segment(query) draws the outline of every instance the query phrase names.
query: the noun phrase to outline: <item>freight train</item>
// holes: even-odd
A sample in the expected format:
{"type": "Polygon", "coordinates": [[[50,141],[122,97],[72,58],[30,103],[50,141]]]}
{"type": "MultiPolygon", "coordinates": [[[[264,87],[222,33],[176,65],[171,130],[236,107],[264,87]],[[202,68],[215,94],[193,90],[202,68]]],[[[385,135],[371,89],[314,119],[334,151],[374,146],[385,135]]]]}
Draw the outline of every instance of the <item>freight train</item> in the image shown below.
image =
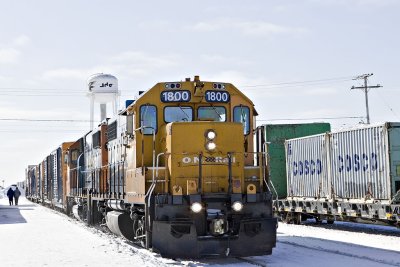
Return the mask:
{"type": "Polygon", "coordinates": [[[105,224],[109,230],[158,253],[165,257],[178,258],[195,258],[213,256],[243,256],[271,254],[276,242],[277,219],[273,215],[273,202],[271,186],[267,173],[266,144],[262,142],[262,134],[255,126],[257,113],[251,100],[230,83],[211,82],[201,81],[198,75],[193,80],[189,78],[176,82],[161,82],[141,94],[114,118],[103,120],[99,126],[72,142],[64,142],[38,164],[28,166],[26,173],[26,194],[29,199],[60,210],[92,225],[105,224]]]}
{"type": "Polygon", "coordinates": [[[300,223],[309,218],[315,218],[318,223],[325,219],[328,223],[332,223],[336,220],[382,224],[400,227],[400,123],[387,122],[374,125],[361,126],[345,130],[335,131],[330,132],[330,125],[326,123],[298,124],[290,125],[263,125],[264,138],[270,145],[268,146],[270,178],[275,189],[274,194],[274,213],[285,222],[294,223],[300,223]]]}

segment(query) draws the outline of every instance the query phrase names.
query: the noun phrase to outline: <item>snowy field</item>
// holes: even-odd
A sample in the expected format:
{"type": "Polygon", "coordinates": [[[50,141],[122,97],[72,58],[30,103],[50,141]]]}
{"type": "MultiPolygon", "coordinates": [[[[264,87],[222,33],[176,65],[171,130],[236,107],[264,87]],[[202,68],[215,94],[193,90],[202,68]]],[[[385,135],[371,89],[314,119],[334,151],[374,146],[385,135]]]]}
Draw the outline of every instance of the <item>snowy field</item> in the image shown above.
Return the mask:
{"type": "Polygon", "coordinates": [[[0,202],[0,248],[1,266],[152,266],[221,266],[225,267],[236,266],[336,266],[361,266],[365,267],[386,266],[400,266],[400,230],[392,227],[380,227],[356,224],[336,223],[332,226],[326,226],[318,227],[310,225],[291,225],[279,224],[277,245],[271,256],[205,260],[196,261],[164,259],[158,255],[144,249],[137,247],[122,239],[96,229],[87,227],[82,223],[54,211],[28,201],[22,197],[19,206],[8,206],[7,198],[2,198],[0,202]]]}

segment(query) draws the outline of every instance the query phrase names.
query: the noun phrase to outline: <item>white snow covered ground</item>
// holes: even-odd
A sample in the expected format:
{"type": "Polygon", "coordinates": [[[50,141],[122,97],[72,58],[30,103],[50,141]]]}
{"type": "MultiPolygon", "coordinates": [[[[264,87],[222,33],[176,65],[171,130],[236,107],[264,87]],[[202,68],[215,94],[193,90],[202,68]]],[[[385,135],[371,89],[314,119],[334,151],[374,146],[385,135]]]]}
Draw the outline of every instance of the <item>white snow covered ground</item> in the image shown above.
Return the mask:
{"type": "Polygon", "coordinates": [[[0,200],[0,266],[106,266],[166,266],[171,260],[155,257],[153,253],[127,244],[125,240],[103,233],[96,229],[87,227],[82,223],[50,209],[30,202],[24,198],[20,199],[19,206],[8,206],[8,199],[4,198],[0,200]]]}
{"type": "Polygon", "coordinates": [[[28,201],[24,198],[20,199],[20,206],[8,206],[7,198],[2,198],[0,202],[0,266],[150,266],[221,266],[225,267],[236,266],[320,266],[328,267],[333,266],[361,266],[365,267],[386,266],[400,266],[400,229],[389,227],[378,227],[355,224],[342,224],[346,230],[328,229],[321,227],[279,224],[277,246],[273,251],[273,255],[238,259],[234,258],[222,259],[198,260],[194,261],[165,259],[154,253],[137,247],[122,239],[96,229],[88,227],[72,218],[28,201]]]}

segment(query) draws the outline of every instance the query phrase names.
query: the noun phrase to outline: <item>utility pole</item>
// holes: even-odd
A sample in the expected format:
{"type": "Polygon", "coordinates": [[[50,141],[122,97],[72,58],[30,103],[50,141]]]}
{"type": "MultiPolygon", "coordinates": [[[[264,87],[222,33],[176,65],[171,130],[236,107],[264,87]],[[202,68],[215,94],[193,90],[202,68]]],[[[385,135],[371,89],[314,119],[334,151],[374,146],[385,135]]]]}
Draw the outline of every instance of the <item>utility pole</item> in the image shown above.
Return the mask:
{"type": "Polygon", "coordinates": [[[366,74],[360,75],[354,78],[353,80],[357,80],[364,79],[364,86],[362,87],[357,87],[353,86],[352,85],[351,90],[355,89],[359,89],[364,90],[365,95],[366,113],[367,124],[370,124],[369,108],[368,103],[368,93],[369,89],[373,88],[377,88],[382,87],[379,83],[375,86],[368,86],[368,77],[369,77],[373,75],[373,73],[369,73],[371,74],[366,74]]]}

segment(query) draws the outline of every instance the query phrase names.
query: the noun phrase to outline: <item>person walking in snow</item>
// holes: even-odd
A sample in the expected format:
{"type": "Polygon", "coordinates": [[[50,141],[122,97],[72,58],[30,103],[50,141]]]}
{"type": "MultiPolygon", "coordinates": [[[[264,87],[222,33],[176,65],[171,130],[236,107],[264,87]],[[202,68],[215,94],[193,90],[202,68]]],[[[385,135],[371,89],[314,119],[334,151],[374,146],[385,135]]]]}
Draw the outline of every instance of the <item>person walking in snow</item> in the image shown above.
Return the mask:
{"type": "Polygon", "coordinates": [[[7,195],[9,199],[9,204],[10,206],[13,205],[14,192],[11,187],[10,187],[8,191],[7,190],[7,195]]]}
{"type": "Polygon", "coordinates": [[[21,194],[20,190],[19,190],[17,186],[14,192],[15,205],[18,205],[18,200],[21,194]]]}

